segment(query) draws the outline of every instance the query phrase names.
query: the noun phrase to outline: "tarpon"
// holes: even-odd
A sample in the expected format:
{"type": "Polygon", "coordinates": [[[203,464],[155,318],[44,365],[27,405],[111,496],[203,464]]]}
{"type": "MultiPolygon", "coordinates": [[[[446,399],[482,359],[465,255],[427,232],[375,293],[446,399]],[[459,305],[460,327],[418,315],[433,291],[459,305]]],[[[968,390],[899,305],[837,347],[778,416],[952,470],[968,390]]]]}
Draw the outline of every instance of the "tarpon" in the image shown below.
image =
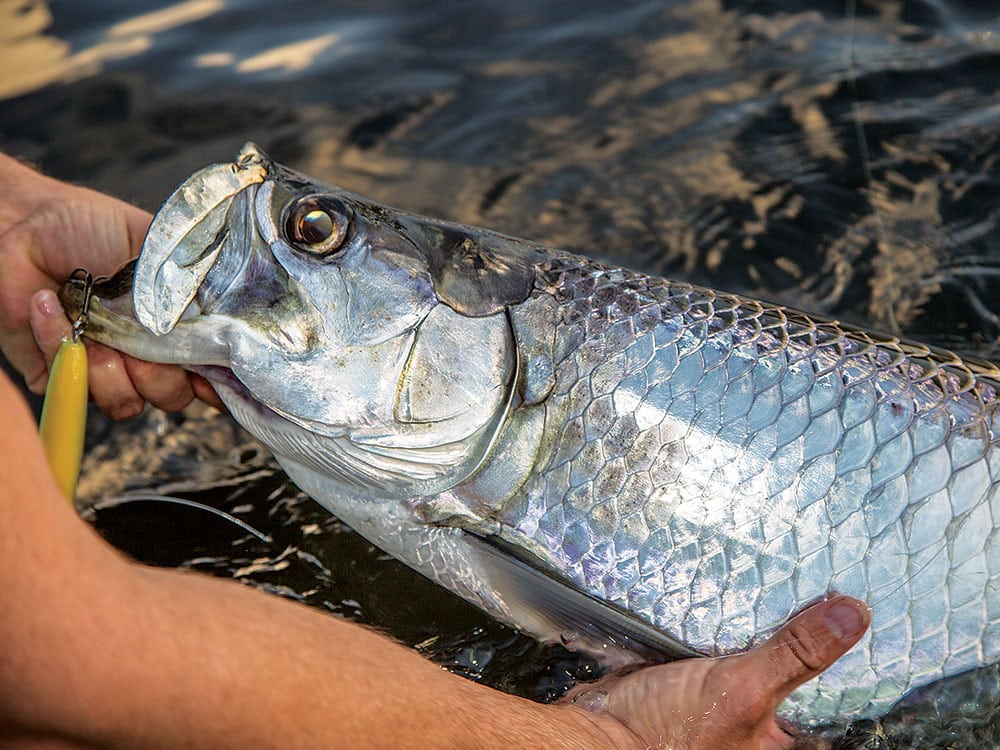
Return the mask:
{"type": "Polygon", "coordinates": [[[208,377],[236,420],[268,446],[295,483],[374,544],[498,618],[542,638],[558,638],[607,657],[721,654],[744,649],[832,590],[862,598],[872,609],[872,627],[860,644],[823,675],[795,691],[780,710],[790,720],[811,728],[884,715],[904,695],[954,676],[992,668],[1000,658],[1000,426],[997,367],[758,301],[634,272],[493,232],[402,212],[282,167],[248,143],[233,163],[216,164],[194,174],[171,195],[156,216],[137,262],[109,289],[98,288],[87,335],[142,359],[180,364],[208,377]]]}

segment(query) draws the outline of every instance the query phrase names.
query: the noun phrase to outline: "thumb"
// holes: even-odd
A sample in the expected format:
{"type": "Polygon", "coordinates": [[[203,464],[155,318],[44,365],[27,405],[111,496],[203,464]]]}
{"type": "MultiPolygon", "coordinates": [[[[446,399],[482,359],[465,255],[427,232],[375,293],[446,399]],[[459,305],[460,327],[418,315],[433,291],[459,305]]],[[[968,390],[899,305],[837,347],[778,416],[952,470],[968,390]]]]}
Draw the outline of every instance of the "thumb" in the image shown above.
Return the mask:
{"type": "Polygon", "coordinates": [[[770,639],[743,656],[745,662],[742,666],[759,682],[763,694],[772,694],[776,705],[796,688],[824,671],[858,642],[870,624],[871,616],[865,603],[851,597],[838,595],[809,607],[787,623],[770,639]]]}
{"type": "Polygon", "coordinates": [[[48,371],[63,340],[71,334],[71,324],[67,318],[55,292],[49,289],[44,289],[35,293],[30,300],[29,321],[34,340],[42,356],[44,365],[25,375],[28,388],[35,393],[43,393],[47,381],[48,371]]]}

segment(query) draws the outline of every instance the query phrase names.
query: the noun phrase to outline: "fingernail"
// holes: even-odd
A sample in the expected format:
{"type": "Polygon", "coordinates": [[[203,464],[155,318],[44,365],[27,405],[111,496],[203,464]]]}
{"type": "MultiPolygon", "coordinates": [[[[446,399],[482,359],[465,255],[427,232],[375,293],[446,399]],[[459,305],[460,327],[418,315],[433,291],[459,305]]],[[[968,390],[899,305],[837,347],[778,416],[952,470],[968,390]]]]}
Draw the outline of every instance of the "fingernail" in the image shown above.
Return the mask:
{"type": "Polygon", "coordinates": [[[38,292],[35,296],[35,301],[36,307],[43,317],[52,318],[63,314],[63,310],[61,305],[55,292],[51,290],[46,289],[38,292]]]}
{"type": "Polygon", "coordinates": [[[828,602],[823,613],[824,619],[828,627],[836,638],[843,639],[854,636],[865,627],[865,619],[861,609],[858,605],[848,600],[840,598],[828,602]]]}

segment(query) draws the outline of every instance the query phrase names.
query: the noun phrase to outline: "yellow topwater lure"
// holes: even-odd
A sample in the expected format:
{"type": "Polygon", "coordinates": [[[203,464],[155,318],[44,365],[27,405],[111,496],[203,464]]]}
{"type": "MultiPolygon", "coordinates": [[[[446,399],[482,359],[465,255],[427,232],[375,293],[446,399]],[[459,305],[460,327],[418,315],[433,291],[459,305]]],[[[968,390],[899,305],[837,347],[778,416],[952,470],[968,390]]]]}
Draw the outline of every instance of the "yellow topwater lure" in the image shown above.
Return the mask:
{"type": "Polygon", "coordinates": [[[74,500],[82,461],[86,423],[88,394],[87,357],[86,349],[80,338],[88,322],[90,300],[95,278],[83,269],[78,269],[73,275],[83,272],[85,276],[84,300],[80,316],[74,321],[71,333],[61,344],[51,366],[40,419],[40,434],[47,460],[61,491],[71,504],[74,500]]]}

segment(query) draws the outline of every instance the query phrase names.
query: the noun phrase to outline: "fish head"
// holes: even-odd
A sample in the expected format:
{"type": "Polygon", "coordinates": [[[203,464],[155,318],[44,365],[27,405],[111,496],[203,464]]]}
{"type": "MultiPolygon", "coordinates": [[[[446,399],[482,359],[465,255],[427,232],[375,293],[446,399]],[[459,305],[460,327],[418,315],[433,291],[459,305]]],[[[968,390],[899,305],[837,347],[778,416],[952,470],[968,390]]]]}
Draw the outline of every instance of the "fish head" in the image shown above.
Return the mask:
{"type": "MultiPolygon", "coordinates": [[[[176,363],[207,376],[235,417],[285,461],[305,465],[338,484],[382,496],[437,493],[469,477],[486,455],[511,405],[518,358],[507,308],[528,296],[534,282],[535,249],[507,237],[398,211],[276,165],[253,144],[246,144],[233,163],[216,164],[196,172],[171,195],[155,216],[138,259],[110,282],[95,288],[87,335],[131,355],[154,362],[176,363]]],[[[80,284],[69,284],[62,295],[69,309],[80,306],[80,284]]]]}

